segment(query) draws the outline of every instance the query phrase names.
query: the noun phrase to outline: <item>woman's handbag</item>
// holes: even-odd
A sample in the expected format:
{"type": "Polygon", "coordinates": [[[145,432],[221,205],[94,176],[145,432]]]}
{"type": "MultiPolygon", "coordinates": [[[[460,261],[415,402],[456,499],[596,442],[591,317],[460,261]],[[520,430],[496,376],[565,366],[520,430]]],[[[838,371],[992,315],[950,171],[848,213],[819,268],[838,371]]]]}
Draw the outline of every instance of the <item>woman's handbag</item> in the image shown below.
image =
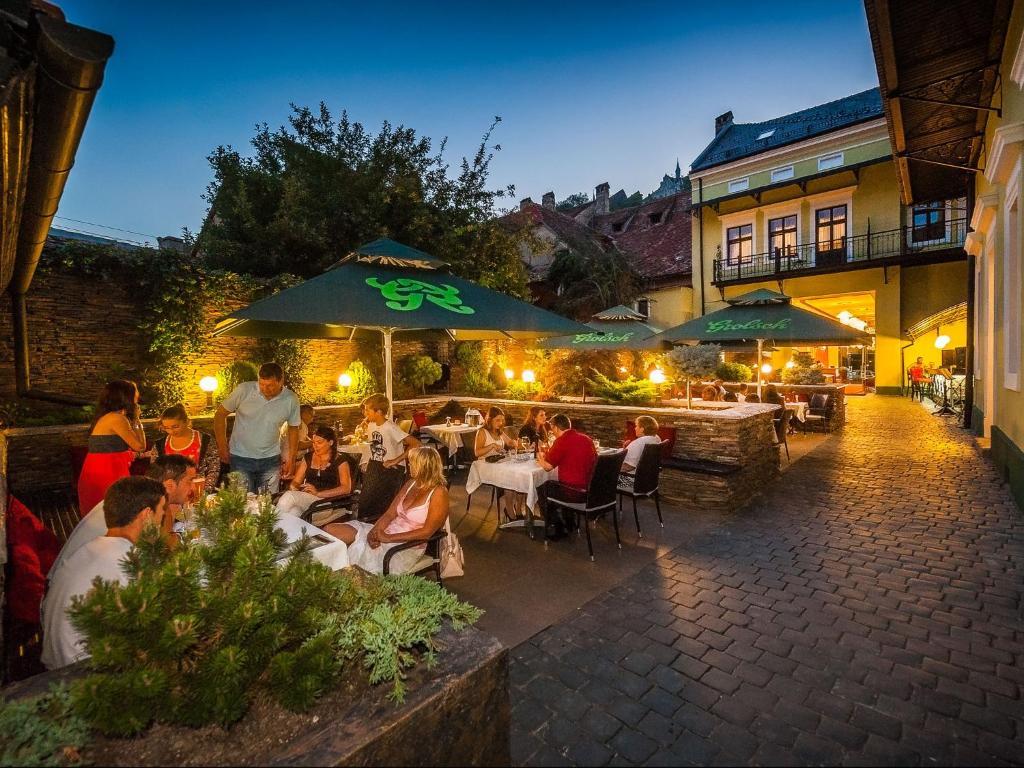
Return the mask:
{"type": "Polygon", "coordinates": [[[446,537],[440,542],[441,578],[459,577],[464,575],[464,553],[459,540],[452,530],[447,519],[445,523],[446,537]]]}

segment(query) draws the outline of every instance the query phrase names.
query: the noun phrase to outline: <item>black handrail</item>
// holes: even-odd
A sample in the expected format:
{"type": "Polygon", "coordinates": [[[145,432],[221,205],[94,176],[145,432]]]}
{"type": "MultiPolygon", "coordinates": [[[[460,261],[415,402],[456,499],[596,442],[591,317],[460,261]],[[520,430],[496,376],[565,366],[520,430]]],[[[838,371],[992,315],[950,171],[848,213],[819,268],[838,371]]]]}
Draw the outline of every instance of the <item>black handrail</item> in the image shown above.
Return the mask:
{"type": "Polygon", "coordinates": [[[718,283],[763,276],[790,275],[821,268],[866,263],[899,257],[955,248],[963,246],[967,233],[968,219],[963,218],[947,221],[939,238],[927,239],[931,234],[927,228],[907,227],[840,238],[822,243],[812,242],[753,255],[731,263],[727,257],[719,257],[714,260],[713,282],[718,283]]]}

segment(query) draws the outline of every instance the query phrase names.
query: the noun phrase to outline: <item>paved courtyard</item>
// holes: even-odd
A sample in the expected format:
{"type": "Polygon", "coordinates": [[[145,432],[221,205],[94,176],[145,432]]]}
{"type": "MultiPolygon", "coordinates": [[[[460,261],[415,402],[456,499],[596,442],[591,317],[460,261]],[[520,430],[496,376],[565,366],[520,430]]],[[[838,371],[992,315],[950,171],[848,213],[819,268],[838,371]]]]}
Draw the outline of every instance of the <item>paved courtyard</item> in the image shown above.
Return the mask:
{"type": "Polygon", "coordinates": [[[514,648],[512,664],[513,762],[522,765],[836,764],[981,765],[1024,763],[1024,617],[1021,600],[1024,571],[1024,517],[964,431],[903,398],[848,398],[848,427],[807,455],[747,509],[698,528],[690,539],[561,621],[514,648]]]}

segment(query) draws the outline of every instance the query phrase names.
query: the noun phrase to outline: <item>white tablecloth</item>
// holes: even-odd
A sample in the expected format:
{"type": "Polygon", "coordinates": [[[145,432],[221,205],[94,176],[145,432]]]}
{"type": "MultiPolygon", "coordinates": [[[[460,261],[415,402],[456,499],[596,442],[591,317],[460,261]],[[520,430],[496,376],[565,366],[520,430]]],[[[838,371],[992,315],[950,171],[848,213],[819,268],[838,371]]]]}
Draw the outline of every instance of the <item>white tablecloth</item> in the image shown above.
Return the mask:
{"type": "Polygon", "coordinates": [[[785,402],[785,409],[793,412],[793,418],[801,422],[805,422],[807,413],[808,406],[808,402],[785,402]]]}
{"type": "Polygon", "coordinates": [[[537,510],[538,498],[538,488],[548,480],[554,480],[558,478],[557,468],[548,473],[533,459],[526,461],[517,461],[511,458],[506,458],[498,462],[489,463],[482,459],[472,462],[466,484],[466,493],[472,495],[483,483],[526,494],[527,505],[533,510],[537,510]]]}
{"type": "Polygon", "coordinates": [[[361,468],[365,470],[368,464],[370,453],[370,448],[369,443],[357,443],[355,444],[346,444],[338,446],[338,450],[348,453],[360,456],[359,463],[361,468]]]}
{"type": "Polygon", "coordinates": [[[439,425],[429,425],[422,428],[432,433],[437,439],[448,447],[450,453],[453,455],[463,446],[463,435],[469,433],[474,433],[478,431],[479,427],[464,425],[450,425],[441,424],[439,425]]]}
{"type": "Polygon", "coordinates": [[[304,534],[318,540],[327,539],[328,543],[322,544],[311,551],[312,556],[317,560],[335,571],[350,566],[347,545],[342,541],[296,516],[286,513],[280,513],[277,528],[284,531],[288,538],[289,545],[301,539],[304,534]]]}

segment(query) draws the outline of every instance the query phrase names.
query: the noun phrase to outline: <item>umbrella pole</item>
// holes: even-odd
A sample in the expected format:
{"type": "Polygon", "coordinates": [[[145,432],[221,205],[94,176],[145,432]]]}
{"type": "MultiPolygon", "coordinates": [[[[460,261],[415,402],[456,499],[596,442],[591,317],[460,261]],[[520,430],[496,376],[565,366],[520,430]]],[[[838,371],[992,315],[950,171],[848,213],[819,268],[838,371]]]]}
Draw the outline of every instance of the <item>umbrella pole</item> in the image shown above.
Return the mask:
{"type": "Polygon", "coordinates": [[[762,360],[763,340],[759,338],[757,341],[757,352],[756,373],[758,380],[758,388],[757,392],[759,400],[761,399],[761,389],[763,376],[762,371],[762,360]]]}
{"type": "Polygon", "coordinates": [[[384,328],[383,333],[384,361],[385,371],[385,393],[389,402],[389,411],[388,415],[389,421],[392,417],[394,408],[393,403],[393,384],[392,361],[392,328],[384,328]]]}

